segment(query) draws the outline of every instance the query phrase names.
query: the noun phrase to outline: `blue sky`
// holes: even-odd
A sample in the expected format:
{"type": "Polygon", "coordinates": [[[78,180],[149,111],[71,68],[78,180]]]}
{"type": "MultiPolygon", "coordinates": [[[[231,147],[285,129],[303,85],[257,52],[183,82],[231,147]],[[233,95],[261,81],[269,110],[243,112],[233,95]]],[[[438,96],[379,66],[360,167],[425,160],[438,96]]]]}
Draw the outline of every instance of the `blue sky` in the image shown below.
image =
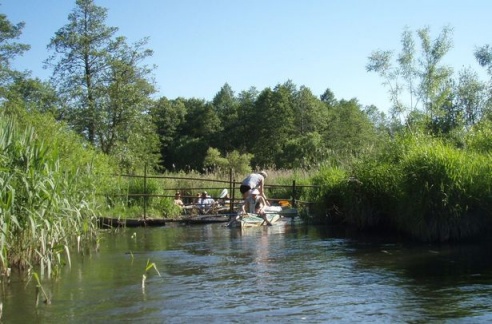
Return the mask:
{"type": "MultiPolygon", "coordinates": [[[[443,27],[448,25],[453,28],[453,48],[446,58],[446,63],[458,71],[467,66],[481,74],[484,70],[476,64],[473,54],[476,47],[492,43],[492,1],[483,0],[282,0],[95,0],[96,5],[108,8],[107,26],[119,27],[118,35],[126,36],[131,43],[149,36],[148,48],[154,50],[154,55],[145,63],[158,65],[154,73],[159,95],[172,99],[178,97],[212,99],[224,84],[228,83],[236,93],[253,87],[262,90],[290,80],[299,87],[306,86],[318,97],[329,87],[338,99],[357,98],[362,105],[374,104],[385,112],[389,105],[387,91],[381,84],[382,80],[376,74],[366,72],[367,57],[375,50],[400,50],[401,34],[406,26],[412,30],[429,26],[433,38],[437,37],[443,27]]],[[[0,10],[13,24],[23,21],[27,24],[19,41],[31,45],[31,50],[15,62],[15,68],[32,70],[34,76],[46,80],[52,72],[42,68],[42,63],[49,55],[46,47],[54,33],[68,22],[67,16],[75,7],[75,0],[0,0],[0,10]]]]}

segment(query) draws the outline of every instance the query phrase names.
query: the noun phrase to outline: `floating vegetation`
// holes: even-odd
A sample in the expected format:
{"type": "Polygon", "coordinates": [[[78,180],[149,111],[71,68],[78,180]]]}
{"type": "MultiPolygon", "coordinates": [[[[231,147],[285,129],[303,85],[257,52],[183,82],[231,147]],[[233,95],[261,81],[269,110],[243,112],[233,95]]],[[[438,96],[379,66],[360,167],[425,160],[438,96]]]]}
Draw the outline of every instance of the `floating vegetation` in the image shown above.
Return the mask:
{"type": "Polygon", "coordinates": [[[150,261],[148,258],[147,263],[147,264],[145,268],[145,271],[142,277],[142,290],[145,290],[145,284],[147,277],[147,272],[153,268],[154,268],[160,278],[161,276],[161,275],[156,266],[155,263],[150,263],[150,261]]]}

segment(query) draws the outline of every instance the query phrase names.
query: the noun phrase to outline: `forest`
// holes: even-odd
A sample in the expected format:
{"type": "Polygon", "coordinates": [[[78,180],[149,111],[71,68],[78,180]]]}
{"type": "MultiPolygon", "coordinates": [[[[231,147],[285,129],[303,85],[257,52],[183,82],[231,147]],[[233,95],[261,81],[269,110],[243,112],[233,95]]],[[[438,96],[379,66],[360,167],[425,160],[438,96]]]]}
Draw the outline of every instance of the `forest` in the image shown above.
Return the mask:
{"type": "MultiPolygon", "coordinates": [[[[195,98],[155,98],[156,86],[152,80],[153,68],[145,63],[153,53],[144,39],[132,44],[114,28],[106,25],[108,10],[95,4],[94,0],[77,0],[65,24],[48,41],[49,57],[43,62],[53,75],[48,81],[32,78],[29,71],[16,71],[11,64],[30,47],[19,41],[25,23],[10,21],[6,15],[0,14],[0,98],[0,225],[0,268],[27,268],[39,264],[50,273],[60,265],[60,255],[68,256],[74,245],[82,242],[88,249],[97,242],[97,217],[108,210],[131,213],[135,200],[109,198],[119,193],[140,192],[141,184],[116,176],[122,174],[140,174],[145,168],[155,174],[173,174],[220,177],[232,169],[239,176],[260,168],[271,170],[270,183],[283,183],[295,179],[300,183],[318,185],[317,189],[306,189],[301,192],[303,199],[316,202],[309,217],[323,224],[342,224],[362,230],[375,229],[396,232],[420,241],[457,241],[487,236],[492,228],[492,160],[492,96],[490,80],[481,81],[476,72],[466,68],[456,72],[442,61],[452,46],[452,28],[446,27],[433,39],[430,28],[402,31],[400,51],[378,50],[368,54],[367,73],[376,73],[387,88],[392,108],[386,115],[374,106],[364,106],[356,99],[338,99],[329,88],[317,98],[308,87],[286,80],[265,89],[250,88],[236,92],[225,82],[211,101],[195,98]]],[[[492,77],[492,47],[484,45],[473,52],[477,61],[492,77]]],[[[158,216],[174,214],[171,199],[163,199],[152,206],[158,216]]],[[[160,186],[155,183],[149,186],[158,194],[160,186]]]]}

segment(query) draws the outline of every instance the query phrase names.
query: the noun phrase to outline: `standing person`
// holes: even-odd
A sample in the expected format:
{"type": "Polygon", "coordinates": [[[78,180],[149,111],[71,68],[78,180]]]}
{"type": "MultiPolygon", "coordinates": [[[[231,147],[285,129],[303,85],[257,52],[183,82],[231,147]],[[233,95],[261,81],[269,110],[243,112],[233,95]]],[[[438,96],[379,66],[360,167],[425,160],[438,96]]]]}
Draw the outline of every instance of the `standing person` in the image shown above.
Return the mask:
{"type": "Polygon", "coordinates": [[[267,205],[269,205],[267,201],[267,199],[264,192],[264,188],[265,178],[267,177],[267,173],[265,171],[261,171],[258,173],[252,173],[247,176],[241,183],[240,190],[243,196],[243,199],[246,199],[250,190],[254,189],[258,189],[259,191],[259,195],[264,198],[265,201],[267,205]]]}

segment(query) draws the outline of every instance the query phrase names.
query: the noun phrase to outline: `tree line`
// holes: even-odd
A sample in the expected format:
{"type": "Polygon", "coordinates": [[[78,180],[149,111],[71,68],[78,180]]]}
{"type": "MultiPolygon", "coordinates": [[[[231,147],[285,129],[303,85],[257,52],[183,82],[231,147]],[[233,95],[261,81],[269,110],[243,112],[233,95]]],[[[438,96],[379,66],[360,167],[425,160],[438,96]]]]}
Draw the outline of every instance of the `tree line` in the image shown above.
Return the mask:
{"type": "MultiPolygon", "coordinates": [[[[253,87],[236,94],[226,82],[211,101],[194,98],[152,98],[156,91],[151,75],[156,67],[146,65],[144,60],[153,54],[145,38],[130,45],[124,36],[117,36],[118,28],[106,25],[108,10],[95,4],[94,0],[77,0],[66,25],[62,26],[49,41],[50,56],[43,63],[53,72],[49,81],[30,78],[30,71],[21,72],[10,69],[12,60],[29,49],[29,45],[15,42],[21,36],[24,23],[12,24],[4,14],[0,18],[3,26],[1,50],[0,93],[5,110],[50,113],[56,120],[64,122],[92,146],[115,159],[121,170],[134,171],[146,165],[163,170],[212,170],[217,168],[255,166],[265,168],[315,168],[328,161],[345,161],[350,157],[376,150],[394,134],[404,129],[421,130],[460,141],[464,132],[482,121],[490,119],[491,102],[490,86],[469,69],[463,69],[455,79],[453,69],[443,64],[443,59],[452,47],[452,27],[445,27],[436,39],[432,39],[429,27],[413,31],[405,29],[402,34],[402,49],[400,53],[380,50],[374,52],[368,57],[367,71],[378,73],[388,88],[392,108],[388,117],[374,106],[364,106],[355,99],[338,100],[329,88],[317,98],[308,87],[295,85],[291,79],[260,91],[253,87]],[[420,43],[419,53],[415,35],[420,43]]],[[[490,74],[492,70],[491,48],[487,45],[475,50],[476,59],[490,74]]]]}
{"type": "MultiPolygon", "coordinates": [[[[115,158],[121,169],[130,172],[140,169],[146,164],[157,169],[184,171],[195,170],[200,171],[233,168],[245,169],[254,166],[277,168],[312,168],[338,154],[355,154],[371,143],[378,142],[378,131],[369,114],[378,111],[375,107],[365,108],[355,99],[338,101],[329,89],[318,98],[305,86],[297,87],[291,80],[260,91],[253,87],[236,94],[226,82],[211,101],[194,98],[152,98],[156,91],[151,75],[155,67],[146,65],[144,60],[154,53],[146,47],[147,38],[130,45],[124,36],[117,36],[118,28],[106,25],[107,9],[97,6],[93,0],[77,0],[66,25],[62,26],[49,41],[50,56],[44,61],[46,67],[52,71],[52,77],[48,82],[30,78],[28,73],[9,72],[2,85],[4,96],[10,108],[21,107],[26,110],[51,114],[56,120],[65,122],[95,148],[115,158]]],[[[5,44],[4,66],[8,69],[10,61],[28,49],[28,45],[10,42],[5,44]]],[[[4,35],[11,40],[20,37],[24,23],[13,25],[2,15],[2,21],[10,27],[12,33],[4,35]]]]}

